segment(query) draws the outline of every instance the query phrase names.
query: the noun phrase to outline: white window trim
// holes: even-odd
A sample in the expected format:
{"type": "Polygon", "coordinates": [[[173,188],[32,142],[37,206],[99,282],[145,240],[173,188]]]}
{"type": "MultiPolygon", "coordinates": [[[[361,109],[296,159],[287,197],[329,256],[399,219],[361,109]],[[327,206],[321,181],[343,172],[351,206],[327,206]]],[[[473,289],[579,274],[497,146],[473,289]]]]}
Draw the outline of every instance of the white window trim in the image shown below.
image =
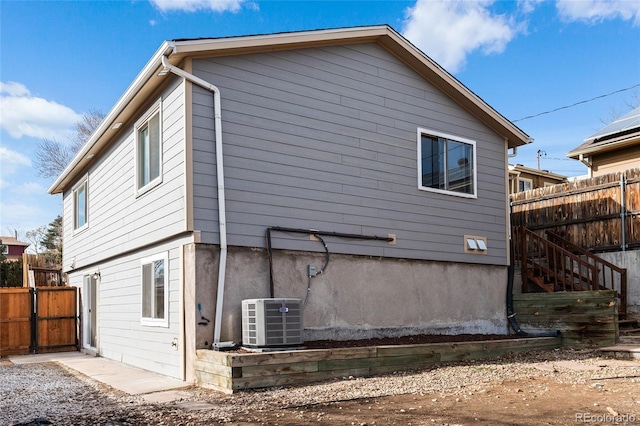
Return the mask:
{"type": "MultiPolygon", "coordinates": [[[[523,182],[527,182],[530,184],[530,188],[528,189],[533,189],[533,179],[518,177],[517,186],[517,192],[521,192],[519,183],[522,181],[523,182]]],[[[526,188],[525,190],[522,191],[526,191],[526,188]]]]}
{"type": "Polygon", "coordinates": [[[73,234],[79,233],[83,231],[88,228],[89,224],[89,179],[87,174],[73,187],[71,192],[73,208],[72,207],[73,219],[73,234]],[[85,188],[85,223],[81,226],[76,228],[77,218],[77,200],[76,196],[77,192],[84,184],[85,188]]]}
{"type": "Polygon", "coordinates": [[[3,248],[3,250],[2,254],[7,255],[9,254],[9,246],[5,244],[2,244],[3,248]]]}
{"type": "Polygon", "coordinates": [[[419,190],[443,194],[466,198],[477,198],[477,156],[476,141],[466,138],[441,132],[423,128],[417,128],[417,166],[418,172],[417,181],[419,190]],[[424,134],[439,137],[471,145],[473,149],[473,194],[467,194],[455,191],[446,190],[422,186],[422,143],[421,139],[424,134]]]}
{"type": "Polygon", "coordinates": [[[168,252],[161,253],[141,259],[140,264],[140,316],[142,326],[159,327],[169,327],[169,271],[168,252]],[[159,260],[164,260],[164,318],[161,319],[145,317],[143,315],[143,306],[144,302],[143,297],[143,266],[147,264],[152,263],[159,260]]]}
{"type": "Polygon", "coordinates": [[[162,183],[163,175],[163,134],[162,99],[158,99],[153,105],[136,123],[134,129],[134,162],[135,160],[134,186],[135,196],[138,197],[148,192],[162,183]],[[139,158],[138,137],[140,129],[145,126],[156,113],[158,114],[159,122],[158,136],[159,138],[159,176],[142,187],[138,188],[139,176],[140,171],[139,166],[139,158]]]}

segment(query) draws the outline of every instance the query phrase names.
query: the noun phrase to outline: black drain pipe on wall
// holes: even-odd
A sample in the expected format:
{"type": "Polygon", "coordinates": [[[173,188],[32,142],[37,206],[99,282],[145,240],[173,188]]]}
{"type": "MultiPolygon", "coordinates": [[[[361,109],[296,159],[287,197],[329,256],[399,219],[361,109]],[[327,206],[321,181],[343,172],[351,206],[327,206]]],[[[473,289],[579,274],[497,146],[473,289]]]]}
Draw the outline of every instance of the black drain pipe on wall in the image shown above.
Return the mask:
{"type": "Polygon", "coordinates": [[[329,261],[329,252],[326,244],[320,236],[330,236],[353,239],[364,240],[376,240],[385,241],[389,243],[395,241],[395,236],[390,236],[382,237],[374,235],[368,235],[344,233],[329,231],[322,231],[314,229],[291,228],[275,226],[267,228],[265,235],[266,241],[266,247],[269,261],[270,291],[270,297],[274,298],[275,296],[273,270],[272,247],[271,240],[271,232],[276,231],[290,233],[310,234],[315,236],[323,245],[325,250],[326,260],[324,265],[318,273],[323,273],[329,261]]]}

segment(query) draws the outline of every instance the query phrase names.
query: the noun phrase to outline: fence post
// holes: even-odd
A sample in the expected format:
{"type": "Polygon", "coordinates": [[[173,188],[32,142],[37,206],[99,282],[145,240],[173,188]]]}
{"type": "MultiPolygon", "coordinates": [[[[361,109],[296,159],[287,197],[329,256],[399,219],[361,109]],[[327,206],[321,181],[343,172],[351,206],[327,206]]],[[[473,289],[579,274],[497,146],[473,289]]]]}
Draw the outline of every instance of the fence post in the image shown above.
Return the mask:
{"type": "Polygon", "coordinates": [[[625,172],[622,172],[620,178],[620,194],[621,202],[620,200],[621,208],[621,234],[622,252],[626,251],[626,241],[625,230],[626,226],[625,221],[626,212],[625,181],[625,172]]]}

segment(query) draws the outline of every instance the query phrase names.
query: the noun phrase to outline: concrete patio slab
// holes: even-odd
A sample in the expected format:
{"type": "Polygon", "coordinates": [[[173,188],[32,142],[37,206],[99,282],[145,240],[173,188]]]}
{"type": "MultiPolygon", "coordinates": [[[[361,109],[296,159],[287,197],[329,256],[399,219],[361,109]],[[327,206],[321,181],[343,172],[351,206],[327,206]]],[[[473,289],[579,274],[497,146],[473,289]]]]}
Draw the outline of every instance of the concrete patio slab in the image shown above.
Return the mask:
{"type": "Polygon", "coordinates": [[[141,395],[156,392],[183,388],[191,385],[183,381],[103,358],[86,355],[78,352],[64,352],[61,353],[12,356],[8,359],[15,364],[23,364],[56,362],[116,389],[132,395],[141,395]]]}

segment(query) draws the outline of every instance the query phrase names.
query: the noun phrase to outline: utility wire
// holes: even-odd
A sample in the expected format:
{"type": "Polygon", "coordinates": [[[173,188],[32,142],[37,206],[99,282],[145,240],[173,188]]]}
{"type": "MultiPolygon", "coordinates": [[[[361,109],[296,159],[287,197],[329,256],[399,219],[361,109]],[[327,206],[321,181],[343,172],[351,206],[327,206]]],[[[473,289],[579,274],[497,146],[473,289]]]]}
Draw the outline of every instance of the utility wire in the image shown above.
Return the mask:
{"type": "Polygon", "coordinates": [[[640,84],[635,84],[635,85],[606,94],[600,95],[593,98],[577,102],[573,104],[564,106],[551,110],[524,117],[516,120],[511,120],[513,123],[533,118],[543,115],[552,113],[561,110],[571,108],[578,105],[594,101],[595,100],[613,95],[621,92],[630,90],[640,86],[640,84]]]}

